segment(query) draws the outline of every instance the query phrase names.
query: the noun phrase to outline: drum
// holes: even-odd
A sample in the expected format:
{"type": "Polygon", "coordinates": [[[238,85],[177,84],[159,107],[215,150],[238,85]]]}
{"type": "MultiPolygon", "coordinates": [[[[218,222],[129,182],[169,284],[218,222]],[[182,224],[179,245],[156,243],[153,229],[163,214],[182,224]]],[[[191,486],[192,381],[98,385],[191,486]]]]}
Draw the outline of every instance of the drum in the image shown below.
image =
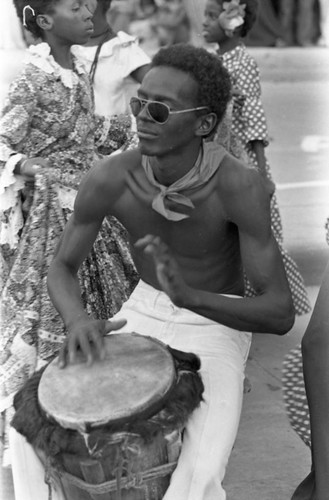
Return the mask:
{"type": "Polygon", "coordinates": [[[57,359],[53,361],[31,378],[16,396],[14,403],[16,411],[12,424],[31,443],[45,465],[47,483],[61,486],[65,499],[73,500],[161,500],[168,486],[171,474],[176,466],[180,448],[182,431],[189,416],[202,400],[203,386],[199,373],[200,363],[196,355],[174,350],[155,339],[134,333],[124,334],[113,334],[105,338],[106,359],[96,361],[88,367],[82,358],[62,369],[58,368],[57,359]]]}

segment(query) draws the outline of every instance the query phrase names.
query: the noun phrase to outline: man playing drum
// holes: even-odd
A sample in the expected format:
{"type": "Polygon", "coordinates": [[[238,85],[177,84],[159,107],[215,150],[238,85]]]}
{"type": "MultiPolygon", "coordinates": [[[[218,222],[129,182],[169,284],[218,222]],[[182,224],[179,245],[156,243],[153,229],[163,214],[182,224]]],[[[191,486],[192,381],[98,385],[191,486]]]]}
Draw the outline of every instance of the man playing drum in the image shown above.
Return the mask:
{"type": "Polygon", "coordinates": [[[201,48],[184,45],[175,45],[161,50],[154,56],[151,68],[144,78],[136,98],[132,98],[131,107],[137,121],[139,148],[106,159],[97,164],[83,181],[76,200],[74,214],[67,225],[49,273],[49,293],[68,330],[68,337],[60,355],[62,366],[74,359],[80,348],[90,364],[96,355],[102,356],[104,334],[119,328],[124,332],[135,332],[156,338],[176,349],[193,352],[201,358],[201,373],[205,387],[204,400],[191,416],[186,426],[181,454],[164,500],[222,500],[227,498],[222,486],[226,465],[236,437],[242,404],[244,371],[251,340],[251,332],[284,334],[291,329],[294,319],[292,300],[279,252],[270,228],[270,191],[263,177],[231,156],[220,146],[205,140],[214,132],[225,111],[231,92],[228,74],[218,59],[201,48]],[[133,258],[141,279],[133,293],[114,319],[119,323],[89,317],[83,308],[77,277],[79,267],[91,248],[104,218],[111,213],[121,221],[129,233],[133,258]],[[244,271],[259,295],[252,298],[244,298],[244,271]]]}

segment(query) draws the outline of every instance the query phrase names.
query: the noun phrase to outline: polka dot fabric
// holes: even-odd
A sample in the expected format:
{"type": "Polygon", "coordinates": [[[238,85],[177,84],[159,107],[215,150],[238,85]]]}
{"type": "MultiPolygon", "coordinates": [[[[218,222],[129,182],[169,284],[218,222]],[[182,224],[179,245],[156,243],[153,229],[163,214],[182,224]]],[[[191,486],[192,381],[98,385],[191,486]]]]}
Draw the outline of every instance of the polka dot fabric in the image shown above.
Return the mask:
{"type": "MultiPolygon", "coordinates": [[[[239,90],[240,94],[233,99],[232,122],[232,135],[237,136],[248,156],[249,164],[258,169],[257,157],[251,146],[251,141],[260,140],[266,147],[269,143],[266,118],[261,99],[261,90],[259,69],[256,62],[248,53],[245,45],[241,44],[234,49],[222,55],[221,58],[231,77],[233,87],[239,90]]],[[[299,315],[307,313],[311,310],[311,306],[303,279],[295,262],[283,247],[283,234],[281,217],[275,192],[271,201],[271,222],[273,234],[279,245],[292,295],[295,311],[299,315]]],[[[273,181],[269,164],[267,160],[262,174],[273,181]]],[[[250,284],[246,279],[246,296],[256,295],[250,284]]]]}
{"type": "Polygon", "coordinates": [[[266,147],[269,142],[268,138],[267,125],[265,114],[261,100],[261,90],[259,69],[256,62],[248,53],[244,45],[242,44],[232,50],[223,54],[222,59],[224,65],[230,74],[233,87],[239,91],[240,95],[234,98],[233,116],[232,127],[233,133],[239,137],[244,147],[252,140],[262,140],[266,147]]]}
{"type": "Polygon", "coordinates": [[[306,396],[303,373],[303,369],[301,348],[300,346],[290,351],[285,358],[283,365],[282,383],[283,387],[283,396],[286,409],[290,423],[292,427],[307,446],[311,448],[311,439],[310,422],[309,409],[306,396]]]}

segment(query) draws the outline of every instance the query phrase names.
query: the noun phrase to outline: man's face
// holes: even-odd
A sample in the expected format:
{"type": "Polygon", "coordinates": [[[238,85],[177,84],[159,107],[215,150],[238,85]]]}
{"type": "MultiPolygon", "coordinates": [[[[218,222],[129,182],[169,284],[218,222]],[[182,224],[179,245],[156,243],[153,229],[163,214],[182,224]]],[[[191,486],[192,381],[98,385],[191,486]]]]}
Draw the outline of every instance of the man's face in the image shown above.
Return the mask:
{"type": "MultiPolygon", "coordinates": [[[[142,153],[151,156],[161,156],[173,153],[186,146],[189,142],[195,138],[195,131],[200,119],[195,111],[190,112],[170,115],[168,121],[162,125],[158,123],[150,117],[145,106],[138,115],[136,119],[137,123],[137,130],[142,153]]],[[[193,108],[197,106],[196,100],[198,87],[197,82],[189,75],[183,71],[168,67],[160,66],[151,69],[144,78],[138,92],[138,96],[142,99],[158,101],[167,104],[172,111],[176,111],[193,108]]]]}
{"type": "Polygon", "coordinates": [[[220,25],[218,20],[219,16],[223,9],[222,7],[222,3],[215,0],[208,0],[205,7],[204,17],[203,24],[203,29],[202,33],[204,38],[207,43],[219,43],[227,38],[223,30],[220,25]]]}
{"type": "Polygon", "coordinates": [[[53,7],[51,12],[48,16],[52,22],[52,34],[56,36],[62,43],[77,44],[83,44],[87,42],[93,32],[92,13],[91,4],[85,0],[59,0],[53,7]]]}

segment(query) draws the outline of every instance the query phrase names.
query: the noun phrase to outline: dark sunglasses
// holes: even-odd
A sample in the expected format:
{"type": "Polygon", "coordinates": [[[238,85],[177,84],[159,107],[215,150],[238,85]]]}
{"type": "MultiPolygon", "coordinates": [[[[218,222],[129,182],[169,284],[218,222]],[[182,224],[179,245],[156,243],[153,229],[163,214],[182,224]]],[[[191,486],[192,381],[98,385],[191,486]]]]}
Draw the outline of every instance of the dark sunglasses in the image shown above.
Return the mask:
{"type": "Polygon", "coordinates": [[[209,108],[205,106],[175,111],[171,111],[169,106],[165,103],[143,99],[136,97],[132,97],[130,101],[130,105],[132,113],[136,118],[144,107],[145,107],[148,114],[151,119],[160,124],[164,124],[169,120],[170,115],[183,113],[201,110],[209,108]]]}

